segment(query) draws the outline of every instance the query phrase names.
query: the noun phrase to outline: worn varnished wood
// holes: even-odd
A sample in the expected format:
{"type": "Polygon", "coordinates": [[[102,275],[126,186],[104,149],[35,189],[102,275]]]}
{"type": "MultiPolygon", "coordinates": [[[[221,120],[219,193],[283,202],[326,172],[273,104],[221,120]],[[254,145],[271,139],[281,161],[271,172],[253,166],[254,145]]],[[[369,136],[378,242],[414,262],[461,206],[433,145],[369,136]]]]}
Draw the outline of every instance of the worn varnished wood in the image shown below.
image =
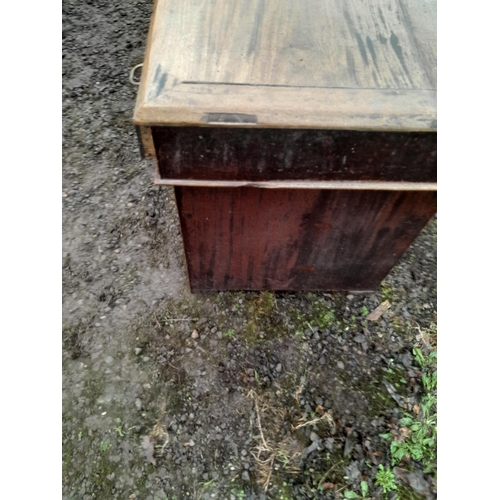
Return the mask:
{"type": "Polygon", "coordinates": [[[371,132],[320,130],[212,128],[186,127],[153,127],[152,132],[157,151],[160,179],[238,181],[366,181],[415,182],[433,183],[437,182],[436,167],[436,133],[371,132]]]}
{"type": "Polygon", "coordinates": [[[436,211],[436,192],[349,191],[321,190],[272,190],[249,188],[209,188],[175,187],[192,291],[241,289],[254,290],[339,290],[374,291],[436,211]]]}
{"type": "Polygon", "coordinates": [[[156,152],[153,139],[151,127],[143,126],[136,126],[136,130],[141,148],[141,156],[145,159],[157,159],[156,152]]]}
{"type": "Polygon", "coordinates": [[[332,0],[157,0],[134,119],[140,125],[181,125],[216,126],[231,124],[243,127],[316,128],[360,130],[436,131],[436,79],[435,0],[372,0],[368,1],[332,0]]]}
{"type": "Polygon", "coordinates": [[[376,181],[222,181],[200,180],[170,179],[163,179],[159,178],[156,171],[154,183],[159,186],[216,187],[223,187],[227,188],[242,187],[251,187],[263,189],[298,189],[321,190],[367,190],[378,191],[382,190],[387,191],[428,191],[437,192],[437,183],[420,183],[398,182],[376,181]]]}
{"type": "Polygon", "coordinates": [[[156,183],[175,185],[192,291],[239,289],[374,291],[436,210],[436,0],[156,0],[134,118],[147,134],[149,152],[152,140],[157,158],[156,183]]]}

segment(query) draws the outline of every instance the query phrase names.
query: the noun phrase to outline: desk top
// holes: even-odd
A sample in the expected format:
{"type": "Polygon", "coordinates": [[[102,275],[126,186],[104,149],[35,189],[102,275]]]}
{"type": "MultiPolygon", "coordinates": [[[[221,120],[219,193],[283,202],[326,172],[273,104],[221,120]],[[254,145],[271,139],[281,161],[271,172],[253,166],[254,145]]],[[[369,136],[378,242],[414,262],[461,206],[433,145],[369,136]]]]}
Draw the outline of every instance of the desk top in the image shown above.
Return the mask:
{"type": "Polygon", "coordinates": [[[436,131],[436,0],[156,0],[152,19],[134,119],[136,125],[277,127],[282,128],[322,128],[351,130],[436,131]]]}

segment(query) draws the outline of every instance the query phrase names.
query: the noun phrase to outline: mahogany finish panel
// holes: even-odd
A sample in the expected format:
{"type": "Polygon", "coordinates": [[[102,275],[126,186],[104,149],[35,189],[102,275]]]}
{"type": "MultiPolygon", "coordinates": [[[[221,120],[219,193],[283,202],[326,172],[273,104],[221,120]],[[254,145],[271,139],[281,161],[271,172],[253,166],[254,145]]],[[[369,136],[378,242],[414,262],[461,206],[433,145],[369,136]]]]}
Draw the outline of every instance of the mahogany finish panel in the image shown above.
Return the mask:
{"type": "Polygon", "coordinates": [[[436,192],[417,192],[278,189],[182,187],[176,186],[175,191],[182,229],[187,263],[192,291],[225,290],[328,290],[374,291],[436,211],[436,192]]]}

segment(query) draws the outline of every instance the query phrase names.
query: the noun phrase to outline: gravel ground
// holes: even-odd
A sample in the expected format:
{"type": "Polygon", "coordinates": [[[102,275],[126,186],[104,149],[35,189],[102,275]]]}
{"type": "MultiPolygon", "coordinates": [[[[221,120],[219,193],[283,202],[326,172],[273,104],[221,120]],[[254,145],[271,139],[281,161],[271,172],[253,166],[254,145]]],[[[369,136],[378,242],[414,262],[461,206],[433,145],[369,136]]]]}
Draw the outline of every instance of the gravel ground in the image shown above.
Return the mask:
{"type": "Polygon", "coordinates": [[[348,489],[360,493],[360,481],[367,481],[370,498],[385,498],[374,477],[380,463],[394,470],[401,498],[436,499],[435,474],[425,473],[420,463],[407,460],[392,468],[388,443],[378,435],[396,429],[399,418],[419,404],[423,391],[411,348],[418,346],[427,353],[436,342],[436,219],[431,222],[375,294],[369,297],[318,293],[244,293],[190,294],[178,221],[172,189],[152,186],[153,163],[141,160],[131,118],[137,89],[128,82],[129,70],[142,61],[153,2],[140,0],[111,4],[102,0],[63,1],[63,426],[63,497],[69,499],[178,499],[343,498],[348,489]],[[386,299],[392,306],[378,321],[368,321],[365,316],[386,299]]]}

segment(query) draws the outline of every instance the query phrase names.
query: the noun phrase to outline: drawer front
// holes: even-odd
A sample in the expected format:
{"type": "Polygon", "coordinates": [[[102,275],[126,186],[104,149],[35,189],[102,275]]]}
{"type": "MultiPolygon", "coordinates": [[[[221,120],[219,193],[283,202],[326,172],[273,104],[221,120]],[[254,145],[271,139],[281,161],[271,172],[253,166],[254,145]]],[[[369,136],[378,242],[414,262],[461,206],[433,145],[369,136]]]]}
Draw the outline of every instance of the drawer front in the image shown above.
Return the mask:
{"type": "Polygon", "coordinates": [[[185,180],[234,181],[375,181],[432,183],[437,181],[436,160],[437,133],[417,132],[377,132],[295,129],[273,129],[209,127],[152,127],[152,134],[157,157],[160,179],[185,180]]]}

